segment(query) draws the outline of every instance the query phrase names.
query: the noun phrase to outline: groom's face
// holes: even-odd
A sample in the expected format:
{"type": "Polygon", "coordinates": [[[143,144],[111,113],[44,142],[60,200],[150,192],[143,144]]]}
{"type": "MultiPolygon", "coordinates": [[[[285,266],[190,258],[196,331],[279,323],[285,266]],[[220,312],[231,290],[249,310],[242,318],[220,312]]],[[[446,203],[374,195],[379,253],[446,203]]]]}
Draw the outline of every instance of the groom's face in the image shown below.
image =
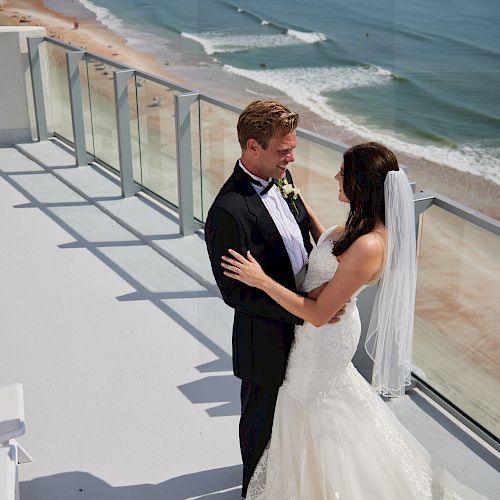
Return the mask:
{"type": "Polygon", "coordinates": [[[266,150],[259,145],[256,151],[256,168],[260,171],[256,175],[262,178],[266,178],[271,177],[276,179],[280,179],[284,178],[288,164],[294,162],[294,150],[296,146],[296,132],[293,131],[284,135],[275,134],[270,140],[266,150]]]}

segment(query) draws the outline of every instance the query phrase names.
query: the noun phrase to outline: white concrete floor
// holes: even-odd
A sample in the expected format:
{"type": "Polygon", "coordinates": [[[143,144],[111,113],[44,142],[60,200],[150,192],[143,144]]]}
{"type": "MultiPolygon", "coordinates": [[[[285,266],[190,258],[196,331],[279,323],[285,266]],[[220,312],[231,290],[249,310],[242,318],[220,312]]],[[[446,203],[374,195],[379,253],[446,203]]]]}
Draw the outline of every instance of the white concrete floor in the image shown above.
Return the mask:
{"type": "MultiPolygon", "coordinates": [[[[20,466],[22,500],[110,499],[139,500],[206,498],[225,500],[240,498],[241,469],[237,432],[239,409],[239,383],[232,375],[230,355],[232,312],[217,295],[201,234],[180,239],[175,214],[142,197],[121,200],[119,187],[112,177],[95,167],[75,167],[72,153],[51,142],[18,145],[23,154],[14,148],[0,148],[0,227],[3,235],[0,250],[0,386],[21,381],[24,388],[27,434],[19,441],[33,455],[33,463],[20,466]]],[[[438,462],[446,466],[457,478],[491,498],[500,498],[499,455],[488,450],[417,393],[390,404],[394,412],[438,462]]]]}
{"type": "Polygon", "coordinates": [[[20,441],[33,457],[33,463],[20,466],[22,499],[27,500],[64,499],[78,497],[93,499],[180,499],[220,493],[213,498],[239,498],[240,460],[237,435],[238,385],[232,375],[228,353],[205,337],[199,326],[221,319],[219,327],[229,338],[231,311],[201,285],[35,163],[10,148],[0,150],[0,225],[3,237],[0,247],[0,319],[1,339],[0,386],[20,381],[24,388],[27,433],[20,441]]]}

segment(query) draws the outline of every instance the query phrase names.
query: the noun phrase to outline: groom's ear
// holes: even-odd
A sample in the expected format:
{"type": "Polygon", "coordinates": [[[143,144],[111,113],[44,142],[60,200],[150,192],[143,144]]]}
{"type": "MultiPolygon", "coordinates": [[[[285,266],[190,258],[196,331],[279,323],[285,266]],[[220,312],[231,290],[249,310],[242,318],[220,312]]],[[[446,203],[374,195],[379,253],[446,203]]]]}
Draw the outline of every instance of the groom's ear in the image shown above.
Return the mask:
{"type": "Polygon", "coordinates": [[[261,148],[261,147],[257,141],[257,140],[253,138],[249,138],[247,141],[247,151],[254,154],[258,152],[261,148]]]}

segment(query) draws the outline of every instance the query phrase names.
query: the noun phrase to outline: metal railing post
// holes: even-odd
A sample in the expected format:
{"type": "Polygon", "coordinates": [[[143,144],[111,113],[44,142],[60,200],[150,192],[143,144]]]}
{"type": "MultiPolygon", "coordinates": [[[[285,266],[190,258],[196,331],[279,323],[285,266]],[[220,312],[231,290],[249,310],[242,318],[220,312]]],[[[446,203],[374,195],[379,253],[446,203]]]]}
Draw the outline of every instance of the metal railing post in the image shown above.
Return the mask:
{"type": "Polygon", "coordinates": [[[187,94],[175,94],[175,101],[176,135],[177,168],[179,211],[179,215],[180,233],[184,236],[193,234],[195,229],[193,201],[193,184],[192,167],[191,134],[190,106],[199,99],[199,94],[195,93],[187,94]]]}
{"type": "Polygon", "coordinates": [[[420,233],[420,218],[421,214],[434,204],[434,197],[425,192],[414,193],[414,206],[415,214],[416,228],[417,246],[419,242],[418,238],[420,233]]]}
{"type": "Polygon", "coordinates": [[[81,93],[80,76],[79,64],[86,52],[81,51],[75,51],[77,52],[66,51],[66,58],[68,83],[72,122],[73,134],[77,166],[83,166],[88,165],[88,157],[86,152],[85,135],[83,112],[81,93]]]}
{"type": "Polygon", "coordinates": [[[434,204],[434,197],[432,194],[425,192],[416,193],[414,196],[415,211],[415,215],[416,219],[427,209],[434,204]]]}
{"type": "Polygon", "coordinates": [[[122,195],[124,198],[134,196],[137,191],[133,178],[133,169],[130,126],[130,117],[128,99],[128,79],[135,74],[133,70],[118,70],[113,73],[114,81],[115,103],[118,138],[118,143],[120,167],[120,175],[122,195]]]}
{"type": "Polygon", "coordinates": [[[44,37],[33,37],[28,39],[27,37],[30,69],[33,93],[33,97],[37,130],[38,141],[42,141],[47,140],[49,136],[47,126],[43,88],[42,74],[41,72],[40,55],[39,46],[44,41],[44,37]]]}

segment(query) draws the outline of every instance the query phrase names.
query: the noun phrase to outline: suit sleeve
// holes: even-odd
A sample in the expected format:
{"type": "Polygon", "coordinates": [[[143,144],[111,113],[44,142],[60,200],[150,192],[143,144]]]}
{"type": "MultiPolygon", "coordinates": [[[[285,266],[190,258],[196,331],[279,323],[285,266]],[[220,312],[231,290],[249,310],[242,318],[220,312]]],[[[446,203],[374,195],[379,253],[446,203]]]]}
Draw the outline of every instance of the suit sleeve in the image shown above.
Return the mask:
{"type": "Polygon", "coordinates": [[[205,225],[205,237],[213,273],[223,299],[226,304],[235,309],[248,314],[282,321],[295,324],[302,324],[303,320],[291,314],[280,306],[264,292],[257,288],[251,287],[231,278],[225,276],[221,264],[221,257],[228,254],[229,247],[244,255],[247,249],[244,233],[237,221],[226,210],[219,207],[212,207],[205,225]]]}

